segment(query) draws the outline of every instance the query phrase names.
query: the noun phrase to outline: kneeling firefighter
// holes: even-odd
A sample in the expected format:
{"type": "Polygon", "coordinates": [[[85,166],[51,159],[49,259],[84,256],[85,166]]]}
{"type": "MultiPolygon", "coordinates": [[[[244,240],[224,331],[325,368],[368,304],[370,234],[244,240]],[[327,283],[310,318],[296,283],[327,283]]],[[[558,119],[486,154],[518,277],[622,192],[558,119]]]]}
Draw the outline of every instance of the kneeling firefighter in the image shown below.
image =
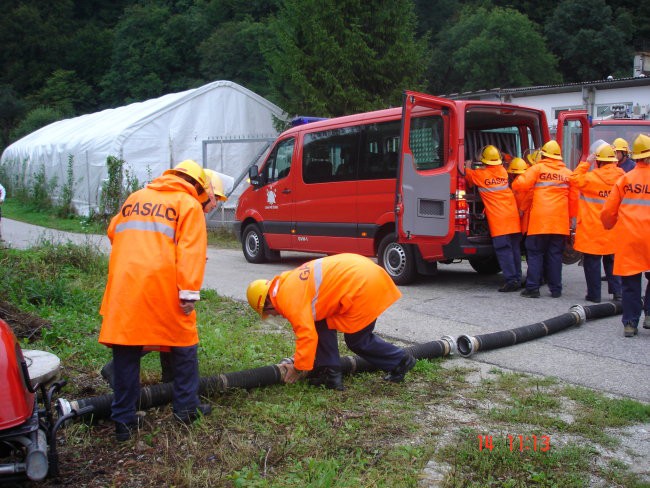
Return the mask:
{"type": "Polygon", "coordinates": [[[402,295],[384,269],[365,257],[354,254],[339,254],[310,261],[293,270],[285,272],[269,280],[255,280],[247,288],[247,299],[252,308],[264,318],[270,315],[281,315],[290,322],[296,335],[296,348],[293,364],[282,365],[285,370],[284,381],[290,383],[307,376],[311,385],[323,385],[329,389],[343,390],[342,377],[337,338],[337,331],[343,332],[345,341],[350,350],[376,367],[386,372],[385,381],[402,382],[406,373],[416,365],[416,359],[404,350],[379,338],[374,332],[377,317],[402,295]]]}

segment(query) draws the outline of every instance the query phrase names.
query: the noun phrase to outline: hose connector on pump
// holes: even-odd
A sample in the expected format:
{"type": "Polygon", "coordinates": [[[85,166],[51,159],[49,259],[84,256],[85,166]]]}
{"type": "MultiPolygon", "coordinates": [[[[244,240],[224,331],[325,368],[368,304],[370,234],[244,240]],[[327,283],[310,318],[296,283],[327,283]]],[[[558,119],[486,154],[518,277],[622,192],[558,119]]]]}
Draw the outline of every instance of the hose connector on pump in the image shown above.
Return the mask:
{"type": "Polygon", "coordinates": [[[583,306],[579,304],[575,304],[569,308],[569,312],[573,314],[576,318],[576,325],[580,325],[585,322],[586,322],[587,316],[586,317],[586,312],[583,306]]]}
{"type": "Polygon", "coordinates": [[[457,350],[459,354],[463,357],[470,357],[479,349],[479,345],[478,341],[475,337],[466,335],[460,335],[457,340],[457,350]]]}
{"type": "Polygon", "coordinates": [[[458,354],[458,349],[456,341],[454,337],[447,335],[444,336],[440,339],[447,344],[448,351],[445,351],[447,355],[453,355],[458,354]]]}

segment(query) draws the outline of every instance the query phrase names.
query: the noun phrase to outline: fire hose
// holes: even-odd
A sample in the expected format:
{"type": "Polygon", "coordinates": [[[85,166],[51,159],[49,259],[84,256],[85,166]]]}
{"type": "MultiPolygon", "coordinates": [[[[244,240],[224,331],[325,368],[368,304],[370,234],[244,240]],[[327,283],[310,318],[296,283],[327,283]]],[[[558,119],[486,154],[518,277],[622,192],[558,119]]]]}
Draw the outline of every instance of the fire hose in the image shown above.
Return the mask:
{"type": "MultiPolygon", "coordinates": [[[[457,340],[447,335],[439,340],[407,347],[404,349],[417,359],[433,359],[457,353],[464,357],[468,357],[479,351],[485,351],[510,346],[546,336],[590,320],[616,315],[622,313],[622,306],[618,301],[591,305],[573,305],[568,312],[541,322],[512,329],[474,336],[460,335],[457,340]]],[[[251,369],[200,378],[199,393],[204,396],[210,396],[238,388],[249,389],[283,383],[279,365],[271,365],[251,369]]],[[[93,421],[109,417],[111,411],[112,393],[99,396],[69,401],[59,398],[57,408],[63,414],[73,411],[89,413],[77,416],[84,421],[93,421]]],[[[147,409],[171,403],[173,398],[173,383],[162,383],[141,388],[139,403],[139,409],[147,409]]],[[[359,356],[341,356],[341,369],[343,374],[351,374],[373,371],[377,368],[359,356]]]]}

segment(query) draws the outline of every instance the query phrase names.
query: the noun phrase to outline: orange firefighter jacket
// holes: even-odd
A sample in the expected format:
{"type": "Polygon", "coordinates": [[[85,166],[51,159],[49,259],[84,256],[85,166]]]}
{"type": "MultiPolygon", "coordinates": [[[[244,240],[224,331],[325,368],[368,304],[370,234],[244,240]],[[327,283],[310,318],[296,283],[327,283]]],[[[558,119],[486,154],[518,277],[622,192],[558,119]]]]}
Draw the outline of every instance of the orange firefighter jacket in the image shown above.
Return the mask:
{"type": "Polygon", "coordinates": [[[365,257],[355,254],[343,253],[314,260],[306,263],[298,268],[283,273],[272,280],[269,291],[269,297],[274,308],[290,322],[296,335],[295,367],[300,370],[312,370],[315,358],[318,338],[314,322],[326,319],[329,328],[346,333],[354,333],[368,326],[384,311],[400,297],[401,293],[384,269],[365,257]]]}
{"type": "Polygon", "coordinates": [[[570,181],[571,171],[567,169],[562,161],[545,158],[529,168],[512,183],[513,191],[520,192],[532,192],[532,200],[527,235],[553,234],[570,235],[570,218],[577,216],[579,194],[577,188],[570,181]]]}
{"type": "Polygon", "coordinates": [[[628,276],[650,270],[650,165],[638,162],[636,167],[619,178],[613,187],[603,207],[601,215],[602,223],[606,229],[613,229],[615,246],[614,275],[628,276]]]}
{"type": "Polygon", "coordinates": [[[614,253],[614,233],[604,228],[600,216],[603,205],[613,186],[624,171],[613,163],[604,165],[589,172],[591,164],[587,162],[582,162],[576,167],[570,179],[580,191],[579,206],[574,246],[574,250],[595,255],[608,255],[614,253]]]}
{"type": "Polygon", "coordinates": [[[492,166],[485,166],[474,170],[467,167],[465,177],[468,183],[477,187],[484,205],[490,231],[492,237],[521,232],[520,220],[514,195],[509,185],[508,175],[502,164],[492,166]]]}
{"type": "Polygon", "coordinates": [[[130,195],[119,212],[110,222],[108,236],[112,243],[107,284],[100,311],[103,319],[98,342],[107,345],[188,346],[198,344],[195,311],[186,316],[180,307],[180,300],[199,300],[207,253],[207,236],[205,219],[195,188],[189,183],[173,175],[163,175],[142,189],[130,195]]]}
{"type": "MultiPolygon", "coordinates": [[[[533,192],[518,190],[520,191],[513,190],[513,192],[519,213],[520,219],[521,231],[523,235],[527,234],[529,222],[530,214],[530,210],[532,203],[533,192]]],[[[517,175],[516,179],[522,175],[517,175]]]]}

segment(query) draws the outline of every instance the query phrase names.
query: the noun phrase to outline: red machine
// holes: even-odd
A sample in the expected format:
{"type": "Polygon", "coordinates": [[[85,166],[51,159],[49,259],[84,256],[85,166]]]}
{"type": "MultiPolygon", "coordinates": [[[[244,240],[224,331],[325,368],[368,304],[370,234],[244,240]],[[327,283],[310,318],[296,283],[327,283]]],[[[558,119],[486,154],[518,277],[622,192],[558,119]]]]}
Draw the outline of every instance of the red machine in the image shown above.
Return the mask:
{"type": "Polygon", "coordinates": [[[26,361],[19,343],[8,324],[0,318],[0,390],[2,394],[0,401],[0,480],[25,478],[36,481],[44,479],[48,474],[58,476],[58,458],[56,452],[56,434],[61,425],[71,418],[88,413],[88,408],[59,415],[55,422],[52,406],[52,396],[65,385],[65,381],[54,382],[47,391],[44,385],[32,386],[26,361]]]}

